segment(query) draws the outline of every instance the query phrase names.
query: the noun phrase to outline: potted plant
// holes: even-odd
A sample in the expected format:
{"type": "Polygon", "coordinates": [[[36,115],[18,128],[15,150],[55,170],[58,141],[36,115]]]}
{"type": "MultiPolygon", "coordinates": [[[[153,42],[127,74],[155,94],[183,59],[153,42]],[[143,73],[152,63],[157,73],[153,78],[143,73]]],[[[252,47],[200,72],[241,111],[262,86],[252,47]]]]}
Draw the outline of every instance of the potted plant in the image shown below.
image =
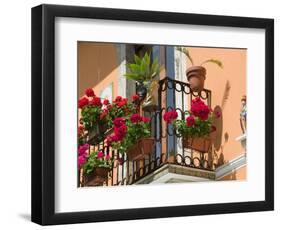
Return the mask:
{"type": "Polygon", "coordinates": [[[79,157],[78,161],[79,167],[83,172],[83,186],[102,186],[105,181],[107,180],[109,171],[112,169],[113,161],[110,155],[106,155],[101,151],[95,152],[97,151],[93,151],[89,154],[88,155],[85,151],[83,154],[83,149],[85,145],[81,146],[78,151],[79,153],[79,157]]]}
{"type": "MultiPolygon", "coordinates": [[[[213,114],[212,110],[199,98],[192,99],[191,110],[185,113],[187,119],[176,119],[177,117],[168,114],[168,117],[165,113],[164,118],[167,122],[172,124],[177,135],[181,136],[183,139],[183,147],[192,149],[201,152],[205,153],[209,151],[210,147],[211,147],[212,141],[209,134],[217,129],[213,125],[213,119],[220,117],[220,114],[218,113],[213,114]]],[[[173,111],[175,114],[176,112],[174,109],[173,111]]]]}
{"type": "Polygon", "coordinates": [[[120,154],[125,154],[126,152],[128,160],[132,161],[133,160],[138,160],[142,159],[147,155],[151,154],[154,150],[155,140],[151,137],[150,126],[150,118],[141,116],[137,113],[131,115],[129,119],[121,118],[117,118],[113,120],[114,126],[114,134],[107,136],[107,144],[117,151],[118,149],[120,154]]]}
{"type": "Polygon", "coordinates": [[[96,96],[93,90],[93,89],[90,88],[85,91],[86,96],[82,97],[78,102],[78,106],[81,110],[81,114],[80,123],[84,127],[87,132],[88,139],[88,143],[93,145],[97,144],[103,140],[105,132],[108,130],[109,126],[110,118],[108,114],[108,110],[107,105],[110,103],[105,99],[102,104],[102,102],[100,97],[96,96]]]}
{"type": "Polygon", "coordinates": [[[113,120],[116,118],[127,118],[138,111],[139,101],[140,100],[138,95],[133,95],[132,97],[132,101],[129,101],[128,98],[124,98],[120,96],[118,96],[113,100],[112,104],[108,104],[107,106],[109,118],[108,123],[108,127],[109,125],[111,129],[113,126],[113,120]]]}
{"type": "Polygon", "coordinates": [[[124,75],[127,79],[133,80],[137,82],[136,90],[142,102],[142,107],[144,111],[155,111],[157,108],[157,93],[158,81],[153,79],[159,74],[160,70],[157,58],[155,58],[151,63],[151,58],[147,51],[142,59],[138,55],[134,55],[134,63],[127,64],[129,72],[124,75]]]}
{"type": "Polygon", "coordinates": [[[177,47],[177,50],[185,54],[186,56],[190,61],[192,66],[187,69],[186,72],[187,79],[190,85],[191,90],[195,92],[200,92],[204,88],[204,84],[206,77],[206,71],[205,67],[203,67],[204,64],[209,63],[213,63],[220,67],[221,68],[223,68],[223,65],[221,61],[216,59],[209,59],[204,61],[199,65],[194,65],[193,59],[192,58],[187,48],[177,47]]]}

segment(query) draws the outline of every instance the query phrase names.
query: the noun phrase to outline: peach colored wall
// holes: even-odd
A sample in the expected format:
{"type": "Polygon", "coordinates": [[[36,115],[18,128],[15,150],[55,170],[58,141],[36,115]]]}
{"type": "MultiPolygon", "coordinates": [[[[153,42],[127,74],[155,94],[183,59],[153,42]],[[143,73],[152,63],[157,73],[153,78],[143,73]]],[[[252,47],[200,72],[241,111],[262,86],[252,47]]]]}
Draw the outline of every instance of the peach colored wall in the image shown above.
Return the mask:
{"type": "Polygon", "coordinates": [[[220,181],[227,180],[242,180],[246,179],[247,175],[247,169],[245,165],[244,167],[242,167],[235,171],[221,178],[220,181]]]}
{"type": "MultiPolygon", "coordinates": [[[[193,59],[195,65],[199,65],[204,61],[211,58],[220,60],[223,64],[223,69],[219,68],[217,65],[210,63],[204,65],[207,71],[205,84],[205,88],[212,90],[212,109],[216,106],[222,106],[222,101],[227,81],[230,83],[230,87],[229,96],[222,111],[223,128],[222,137],[222,143],[223,147],[218,151],[219,163],[227,162],[246,151],[241,146],[240,142],[237,142],[235,139],[242,134],[239,121],[240,117],[241,99],[242,95],[246,95],[246,57],[247,51],[244,49],[233,49],[211,48],[203,48],[187,47],[193,59]],[[228,134],[228,140],[226,143],[224,139],[225,134],[228,134]]],[[[240,174],[241,178],[246,175],[240,174]]]]}
{"type": "Polygon", "coordinates": [[[97,95],[100,95],[101,90],[113,83],[113,99],[117,94],[118,72],[118,61],[117,52],[116,48],[114,44],[106,43],[80,42],[78,42],[78,73],[79,97],[83,96],[86,88],[92,87],[97,95]]]}

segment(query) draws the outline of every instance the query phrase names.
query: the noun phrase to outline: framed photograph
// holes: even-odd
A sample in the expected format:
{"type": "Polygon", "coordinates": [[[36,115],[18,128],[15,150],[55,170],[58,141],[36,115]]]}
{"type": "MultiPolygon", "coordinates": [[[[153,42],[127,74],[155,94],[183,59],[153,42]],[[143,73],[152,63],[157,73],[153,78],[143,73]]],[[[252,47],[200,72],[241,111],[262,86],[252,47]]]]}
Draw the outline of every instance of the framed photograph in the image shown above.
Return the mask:
{"type": "Polygon", "coordinates": [[[274,20],[270,19],[116,9],[51,5],[40,5],[32,9],[32,221],[44,225],[185,216],[273,210],[274,204],[274,20]]]}

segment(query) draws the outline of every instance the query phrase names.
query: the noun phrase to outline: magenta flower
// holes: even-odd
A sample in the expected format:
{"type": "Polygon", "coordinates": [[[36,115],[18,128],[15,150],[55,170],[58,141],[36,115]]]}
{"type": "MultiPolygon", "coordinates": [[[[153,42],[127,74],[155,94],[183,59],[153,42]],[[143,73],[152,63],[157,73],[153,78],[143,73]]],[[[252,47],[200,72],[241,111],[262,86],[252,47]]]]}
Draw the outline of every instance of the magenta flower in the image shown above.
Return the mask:
{"type": "Polygon", "coordinates": [[[104,157],[104,153],[101,151],[99,151],[97,155],[97,159],[98,157],[99,159],[104,157]]]}
{"type": "Polygon", "coordinates": [[[78,148],[78,152],[79,156],[83,155],[87,155],[86,154],[89,148],[89,144],[83,144],[85,145],[80,145],[78,148]]]}
{"type": "Polygon", "coordinates": [[[216,118],[220,118],[221,116],[221,112],[217,111],[215,111],[215,116],[216,118]]]}
{"type": "Polygon", "coordinates": [[[105,157],[106,160],[110,160],[110,155],[108,153],[105,157]]]}
{"type": "Polygon", "coordinates": [[[78,159],[78,166],[80,170],[81,168],[86,162],[86,157],[84,156],[79,156],[78,159]]]}

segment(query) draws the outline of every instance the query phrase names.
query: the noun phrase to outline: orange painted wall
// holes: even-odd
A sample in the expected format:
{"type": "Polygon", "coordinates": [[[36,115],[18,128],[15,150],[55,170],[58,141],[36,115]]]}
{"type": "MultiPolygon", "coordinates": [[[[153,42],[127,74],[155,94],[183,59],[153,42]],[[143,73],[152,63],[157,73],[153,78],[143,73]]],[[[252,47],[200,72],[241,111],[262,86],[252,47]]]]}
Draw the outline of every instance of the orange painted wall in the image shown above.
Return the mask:
{"type": "Polygon", "coordinates": [[[220,181],[227,180],[242,180],[246,179],[247,175],[247,170],[246,166],[244,166],[235,171],[221,178],[220,181]]]}
{"type": "MultiPolygon", "coordinates": [[[[239,121],[241,102],[241,97],[246,94],[246,67],[247,51],[244,49],[231,49],[207,48],[187,47],[192,57],[195,64],[199,65],[204,61],[211,58],[218,59],[222,61],[224,68],[222,69],[211,63],[203,65],[207,70],[207,74],[205,84],[205,88],[212,90],[212,109],[216,106],[221,106],[227,80],[230,84],[229,96],[222,111],[223,124],[222,141],[222,147],[217,153],[217,164],[220,165],[231,160],[245,152],[240,143],[234,140],[242,134],[239,121]],[[226,142],[224,137],[227,133],[228,141],[226,142]]],[[[92,86],[98,96],[101,90],[113,82],[113,98],[118,95],[117,88],[118,64],[117,50],[114,44],[104,43],[78,42],[78,71],[79,97],[83,96],[85,89],[92,86]]],[[[246,173],[242,173],[240,169],[236,174],[236,179],[242,179],[246,178],[246,173]]],[[[164,76],[165,70],[160,74],[164,76]]]]}
{"type": "Polygon", "coordinates": [[[86,88],[92,87],[97,95],[100,95],[101,90],[113,83],[113,98],[118,94],[117,89],[118,83],[117,79],[118,73],[118,62],[117,51],[115,45],[110,43],[104,43],[82,42],[78,42],[78,89],[79,97],[83,96],[86,88]]]}
{"type": "MultiPolygon", "coordinates": [[[[187,47],[193,59],[195,65],[199,65],[204,61],[211,58],[220,60],[223,64],[223,69],[219,68],[217,65],[210,63],[204,65],[207,71],[207,74],[205,84],[205,88],[212,90],[212,109],[216,106],[222,106],[222,101],[227,81],[230,83],[230,88],[229,95],[222,112],[223,127],[222,138],[222,148],[218,151],[219,163],[227,162],[240,155],[245,152],[240,143],[235,140],[238,136],[243,135],[240,126],[240,117],[241,99],[242,95],[246,95],[246,75],[247,51],[244,49],[231,49],[209,48],[203,48],[187,47]],[[226,143],[225,138],[226,133],[228,136],[228,140],[226,143]]],[[[247,175],[242,173],[241,173],[236,176],[243,178],[247,175]]]]}

